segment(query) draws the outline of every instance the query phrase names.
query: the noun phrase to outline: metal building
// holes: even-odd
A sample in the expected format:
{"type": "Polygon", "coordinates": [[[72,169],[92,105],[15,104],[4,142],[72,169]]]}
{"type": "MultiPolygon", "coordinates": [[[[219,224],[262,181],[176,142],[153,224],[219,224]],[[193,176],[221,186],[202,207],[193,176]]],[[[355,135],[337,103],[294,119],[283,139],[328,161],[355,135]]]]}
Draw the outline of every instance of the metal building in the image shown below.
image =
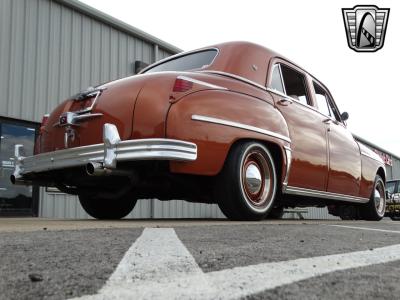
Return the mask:
{"type": "MultiPolygon", "coordinates": [[[[148,64],[181,51],[175,47],[75,0],[0,0],[0,7],[0,181],[0,216],[9,215],[33,215],[56,218],[87,218],[76,197],[60,193],[55,190],[34,187],[12,186],[8,179],[14,166],[13,158],[14,144],[24,144],[27,156],[33,153],[34,142],[43,114],[51,111],[65,98],[89,87],[111,80],[133,75],[138,64],[148,64]]],[[[216,205],[194,204],[181,201],[162,202],[154,199],[138,201],[134,211],[127,217],[144,218],[189,218],[194,217],[209,218],[224,217],[216,205]]],[[[390,157],[392,166],[388,166],[388,178],[400,178],[400,159],[382,149],[369,143],[371,147],[390,157]]],[[[326,209],[311,208],[304,218],[329,218],[326,209]]],[[[286,217],[297,217],[288,213],[286,217]]]]}
{"type": "MultiPolygon", "coordinates": [[[[12,186],[9,182],[9,177],[13,167],[13,144],[18,143],[24,144],[28,155],[32,155],[35,136],[44,113],[52,111],[58,104],[69,96],[87,88],[108,81],[135,74],[135,61],[147,64],[182,51],[175,47],[77,1],[67,0],[0,0],[0,88],[2,92],[0,98],[0,215],[36,215],[45,217],[82,218],[87,217],[76,198],[55,191],[28,187],[12,186]]],[[[192,204],[181,201],[161,202],[157,200],[139,201],[131,217],[143,218],[182,217],[217,217],[222,216],[216,205],[192,204]]]]}

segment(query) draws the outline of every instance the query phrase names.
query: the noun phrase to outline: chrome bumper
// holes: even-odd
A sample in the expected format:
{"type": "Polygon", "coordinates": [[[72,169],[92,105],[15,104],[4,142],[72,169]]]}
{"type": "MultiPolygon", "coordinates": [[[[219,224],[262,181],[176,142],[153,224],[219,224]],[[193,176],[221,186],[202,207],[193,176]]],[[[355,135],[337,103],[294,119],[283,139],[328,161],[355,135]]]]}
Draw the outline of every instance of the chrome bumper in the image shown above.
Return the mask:
{"type": "MultiPolygon", "coordinates": [[[[100,163],[104,168],[111,169],[115,169],[117,162],[124,161],[153,160],[195,161],[197,157],[197,148],[196,144],[179,140],[167,139],[146,139],[121,141],[116,126],[112,124],[104,124],[103,133],[103,139],[104,143],[61,150],[45,153],[27,157],[23,156],[23,145],[15,145],[13,182],[24,183],[24,176],[31,174],[80,166],[84,166],[92,162],[100,163]]],[[[29,179],[25,181],[29,184],[29,179]]]]}

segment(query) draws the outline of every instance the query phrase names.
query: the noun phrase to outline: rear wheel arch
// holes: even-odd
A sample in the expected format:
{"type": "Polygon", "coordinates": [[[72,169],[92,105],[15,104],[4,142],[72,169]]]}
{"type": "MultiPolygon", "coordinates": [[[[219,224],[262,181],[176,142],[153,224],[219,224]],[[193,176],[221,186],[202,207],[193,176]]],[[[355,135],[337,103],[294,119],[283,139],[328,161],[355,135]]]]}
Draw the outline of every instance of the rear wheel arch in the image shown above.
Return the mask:
{"type": "Polygon", "coordinates": [[[386,186],[386,174],[385,170],[381,167],[379,167],[377,171],[377,175],[379,175],[382,179],[386,186]]]}

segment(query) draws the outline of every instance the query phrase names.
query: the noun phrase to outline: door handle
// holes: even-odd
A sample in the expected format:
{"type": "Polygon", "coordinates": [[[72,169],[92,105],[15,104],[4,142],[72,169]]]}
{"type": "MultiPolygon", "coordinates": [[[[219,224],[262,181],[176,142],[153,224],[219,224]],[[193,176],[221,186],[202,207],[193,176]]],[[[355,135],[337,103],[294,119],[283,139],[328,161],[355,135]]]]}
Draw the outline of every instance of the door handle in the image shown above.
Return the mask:
{"type": "Polygon", "coordinates": [[[293,102],[294,101],[289,98],[280,98],[282,99],[278,100],[278,104],[285,106],[286,106],[293,103],[293,102]]]}
{"type": "Polygon", "coordinates": [[[323,123],[327,124],[331,124],[332,123],[332,119],[328,118],[324,120],[323,119],[323,123]]]}

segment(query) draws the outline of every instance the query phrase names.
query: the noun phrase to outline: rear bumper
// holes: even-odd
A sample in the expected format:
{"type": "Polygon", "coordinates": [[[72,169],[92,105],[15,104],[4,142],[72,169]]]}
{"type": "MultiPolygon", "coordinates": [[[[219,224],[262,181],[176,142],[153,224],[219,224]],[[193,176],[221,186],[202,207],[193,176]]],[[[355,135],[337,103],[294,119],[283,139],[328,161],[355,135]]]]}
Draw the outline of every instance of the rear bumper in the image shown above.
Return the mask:
{"type": "Polygon", "coordinates": [[[194,161],[197,157],[197,148],[196,144],[179,140],[167,139],[145,139],[121,141],[116,126],[112,124],[105,124],[103,131],[103,139],[104,143],[55,151],[27,157],[23,157],[23,145],[15,145],[14,165],[14,172],[11,179],[13,183],[30,184],[32,175],[43,172],[66,169],[73,167],[84,166],[90,163],[100,163],[103,168],[112,169],[116,169],[117,162],[126,161],[153,160],[194,161]]]}

